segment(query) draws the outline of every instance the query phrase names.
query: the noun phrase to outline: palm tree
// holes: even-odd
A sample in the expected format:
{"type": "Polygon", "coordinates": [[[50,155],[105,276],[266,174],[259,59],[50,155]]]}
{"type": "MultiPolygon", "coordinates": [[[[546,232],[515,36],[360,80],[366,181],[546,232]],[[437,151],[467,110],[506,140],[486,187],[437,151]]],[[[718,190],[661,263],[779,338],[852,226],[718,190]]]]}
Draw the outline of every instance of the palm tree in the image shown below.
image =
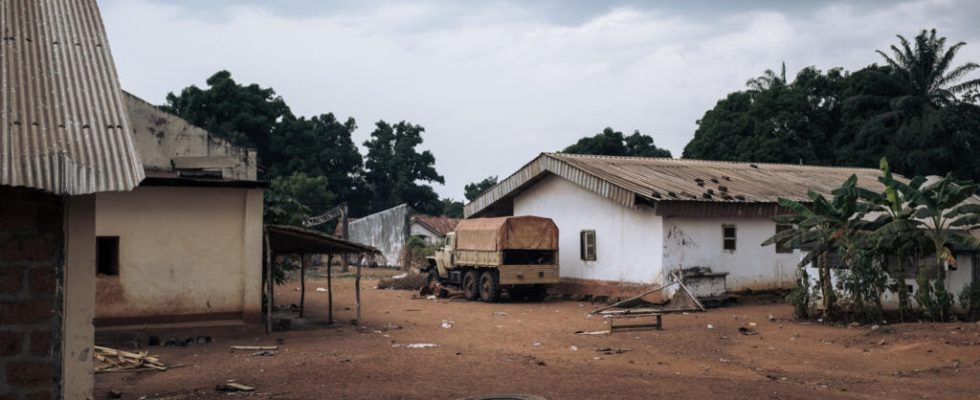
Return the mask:
{"type": "Polygon", "coordinates": [[[762,92],[766,90],[783,87],[787,86],[786,69],[785,62],[783,62],[781,68],[781,73],[778,75],[773,71],[769,69],[765,70],[762,76],[748,80],[746,84],[749,88],[749,92],[762,92]]]}
{"type": "Polygon", "coordinates": [[[980,87],[980,78],[961,82],[969,73],[979,68],[978,64],[970,62],[954,67],[952,61],[965,42],[960,42],[946,49],[946,37],[937,37],[936,30],[923,30],[914,39],[914,45],[904,37],[897,34],[901,46],[891,45],[891,56],[880,50],[876,50],[893,70],[894,75],[907,94],[897,100],[898,109],[912,101],[938,108],[956,101],[956,96],[980,87]]]}

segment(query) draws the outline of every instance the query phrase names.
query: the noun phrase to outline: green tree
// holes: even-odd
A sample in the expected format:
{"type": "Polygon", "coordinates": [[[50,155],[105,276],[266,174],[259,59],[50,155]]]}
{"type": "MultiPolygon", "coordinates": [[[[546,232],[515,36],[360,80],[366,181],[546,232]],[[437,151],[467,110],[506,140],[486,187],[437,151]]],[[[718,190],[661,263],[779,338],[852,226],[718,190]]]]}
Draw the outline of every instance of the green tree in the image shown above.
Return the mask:
{"type": "Polygon", "coordinates": [[[876,51],[892,69],[893,75],[897,82],[901,84],[904,94],[894,100],[898,103],[908,103],[938,107],[952,104],[958,101],[957,96],[974,89],[980,88],[980,79],[963,80],[969,73],[978,69],[980,65],[970,62],[954,67],[953,61],[957,53],[966,43],[960,42],[946,49],[946,37],[937,37],[936,29],[922,30],[914,39],[914,45],[901,35],[897,35],[901,45],[891,45],[892,56],[880,50],[876,51]]]}
{"type": "MultiPolygon", "coordinates": [[[[870,227],[864,218],[869,208],[863,203],[857,185],[857,177],[853,175],[828,199],[812,190],[808,192],[808,202],[804,203],[784,198],[778,198],[779,205],[790,210],[791,214],[778,216],[773,218],[777,223],[791,224],[792,228],[777,233],[761,244],[765,246],[776,244],[807,249],[806,253],[797,266],[802,271],[809,265],[815,266],[819,272],[819,288],[823,302],[825,315],[833,318],[837,316],[836,294],[831,282],[830,259],[835,256],[839,256],[845,266],[861,254],[869,242],[870,227]]],[[[808,282],[803,281],[803,290],[808,291],[808,282]]]]}
{"type": "Polygon", "coordinates": [[[627,137],[621,132],[608,127],[594,136],[581,138],[574,144],[561,151],[565,153],[578,154],[604,155],[617,156],[658,157],[671,157],[670,151],[656,147],[653,138],[647,135],[643,135],[638,131],[627,137]]]}
{"type": "Polygon", "coordinates": [[[287,176],[274,178],[270,183],[270,187],[266,192],[265,223],[299,226],[306,219],[312,216],[320,214],[335,206],[335,195],[328,190],[329,183],[324,176],[312,177],[300,172],[287,176]]]}
{"type": "Polygon", "coordinates": [[[464,214],[464,205],[462,202],[449,198],[444,198],[442,201],[443,206],[441,215],[451,218],[463,218],[464,214]]]}
{"type": "Polygon", "coordinates": [[[281,97],[277,96],[273,88],[263,88],[256,84],[242,85],[234,81],[229,72],[224,70],[216,73],[205,81],[209,88],[203,89],[193,85],[183,89],[179,94],[169,93],[166,98],[166,104],[162,108],[218,136],[229,140],[235,145],[256,148],[260,165],[267,166],[270,136],[279,119],[289,113],[289,108],[281,97]]]}
{"type": "Polygon", "coordinates": [[[497,176],[489,176],[481,181],[468,184],[464,186],[464,195],[467,201],[471,202],[480,196],[487,190],[495,186],[498,182],[497,176]]]}
{"type": "Polygon", "coordinates": [[[352,133],[357,127],[353,117],[341,122],[331,112],[310,118],[298,117],[288,112],[275,127],[270,141],[271,153],[268,158],[268,176],[282,176],[300,172],[312,176],[323,176],[331,184],[330,191],[335,194],[338,202],[344,202],[350,205],[350,210],[353,215],[362,215],[368,212],[368,194],[364,189],[364,174],[362,157],[352,139],[352,133]]]}
{"type": "Polygon", "coordinates": [[[683,157],[716,160],[814,164],[819,165],[833,164],[835,159],[833,148],[827,145],[839,129],[841,100],[840,90],[846,78],[841,69],[833,69],[824,73],[810,66],[799,71],[794,82],[787,82],[784,67],[779,75],[768,69],[763,76],[747,81],[748,90],[728,94],[726,98],[720,101],[697,122],[698,126],[693,138],[685,147],[683,157]]]}
{"type": "Polygon", "coordinates": [[[389,208],[399,204],[406,203],[419,212],[430,214],[440,214],[444,206],[432,187],[421,182],[433,182],[444,183],[444,177],[438,174],[434,166],[435,158],[429,150],[420,151],[416,148],[423,143],[422,134],[425,128],[403,121],[393,125],[379,120],[369,140],[363,143],[368,150],[365,163],[366,170],[365,179],[372,192],[372,210],[377,211],[389,208]]]}

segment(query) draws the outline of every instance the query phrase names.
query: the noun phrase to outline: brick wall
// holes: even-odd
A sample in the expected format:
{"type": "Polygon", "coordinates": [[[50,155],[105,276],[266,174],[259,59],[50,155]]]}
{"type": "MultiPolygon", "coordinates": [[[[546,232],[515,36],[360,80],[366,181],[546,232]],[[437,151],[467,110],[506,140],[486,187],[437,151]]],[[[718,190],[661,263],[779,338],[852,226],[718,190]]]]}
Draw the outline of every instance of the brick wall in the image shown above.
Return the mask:
{"type": "Polygon", "coordinates": [[[60,197],[29,189],[0,186],[0,400],[45,400],[58,398],[62,356],[60,341],[63,312],[61,283],[64,247],[63,203],[60,197]]]}

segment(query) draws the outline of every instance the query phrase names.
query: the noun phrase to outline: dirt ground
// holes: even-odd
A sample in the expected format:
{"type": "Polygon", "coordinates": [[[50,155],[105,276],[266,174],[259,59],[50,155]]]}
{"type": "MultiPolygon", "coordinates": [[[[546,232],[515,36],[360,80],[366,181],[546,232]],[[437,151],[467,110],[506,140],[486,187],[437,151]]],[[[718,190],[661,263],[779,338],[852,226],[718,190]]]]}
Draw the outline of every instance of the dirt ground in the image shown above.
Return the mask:
{"type": "MultiPolygon", "coordinates": [[[[164,372],[98,373],[96,399],[105,399],[110,388],[122,393],[124,399],[207,399],[211,398],[298,399],[454,399],[483,394],[506,393],[532,394],[548,399],[883,399],[980,399],[980,325],[971,323],[883,325],[879,327],[828,325],[794,322],[788,305],[747,301],[734,306],[698,313],[666,315],[663,331],[639,331],[600,336],[574,335],[575,330],[605,330],[603,319],[585,317],[597,305],[572,301],[489,304],[459,300],[412,300],[412,292],[373,289],[377,282],[375,276],[362,281],[363,311],[362,329],[346,323],[312,329],[276,332],[271,335],[218,331],[210,344],[181,347],[155,347],[150,350],[173,368],[164,372]],[[229,351],[229,345],[273,345],[282,342],[275,356],[253,356],[251,351],[229,351]],[[215,385],[230,379],[255,387],[256,392],[227,394],[215,391],[215,385]],[[739,327],[752,327],[758,335],[740,335],[739,327]],[[436,348],[408,348],[412,343],[433,343],[436,348]]],[[[307,320],[315,323],[326,319],[327,293],[315,291],[327,283],[317,277],[306,284],[307,320]]],[[[353,280],[336,279],[334,313],[338,321],[350,321],[353,312],[353,280]]],[[[277,304],[298,303],[297,283],[291,282],[277,288],[277,304]]]]}

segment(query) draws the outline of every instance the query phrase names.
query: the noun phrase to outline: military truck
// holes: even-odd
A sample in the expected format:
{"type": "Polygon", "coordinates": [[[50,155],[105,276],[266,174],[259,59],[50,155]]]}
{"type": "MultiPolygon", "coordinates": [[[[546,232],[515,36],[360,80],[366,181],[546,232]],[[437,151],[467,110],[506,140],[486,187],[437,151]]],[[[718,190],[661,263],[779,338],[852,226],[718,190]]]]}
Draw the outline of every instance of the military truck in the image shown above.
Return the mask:
{"type": "Polygon", "coordinates": [[[559,283],[558,242],[559,234],[557,226],[551,219],[533,216],[464,219],[460,222],[454,232],[447,234],[445,245],[429,259],[424,273],[428,273],[427,288],[434,293],[440,293],[447,286],[461,288],[467,300],[497,301],[504,290],[513,299],[540,301],[546,297],[548,285],[559,283]]]}

